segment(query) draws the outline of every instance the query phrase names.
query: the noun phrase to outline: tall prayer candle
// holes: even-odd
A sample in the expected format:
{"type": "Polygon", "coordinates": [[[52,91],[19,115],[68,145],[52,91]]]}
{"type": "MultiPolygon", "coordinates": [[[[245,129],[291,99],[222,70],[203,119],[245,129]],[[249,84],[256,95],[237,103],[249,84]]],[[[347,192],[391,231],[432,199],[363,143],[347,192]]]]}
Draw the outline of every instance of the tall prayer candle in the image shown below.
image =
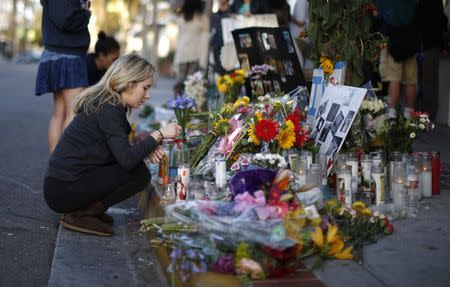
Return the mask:
{"type": "Polygon", "coordinates": [[[431,154],[432,158],[432,193],[433,195],[440,194],[440,179],[441,167],[440,156],[439,152],[435,151],[434,150],[431,154]]]}

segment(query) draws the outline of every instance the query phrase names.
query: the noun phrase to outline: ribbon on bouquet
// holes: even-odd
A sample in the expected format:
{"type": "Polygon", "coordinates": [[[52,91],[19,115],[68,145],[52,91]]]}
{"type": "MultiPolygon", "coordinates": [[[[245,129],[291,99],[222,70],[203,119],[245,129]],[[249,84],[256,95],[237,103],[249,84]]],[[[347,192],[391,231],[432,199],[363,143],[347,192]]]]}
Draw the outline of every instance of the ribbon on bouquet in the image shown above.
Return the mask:
{"type": "Polygon", "coordinates": [[[225,135],[221,140],[218,147],[218,152],[223,155],[226,156],[231,152],[237,140],[241,134],[243,129],[241,124],[237,119],[231,118],[230,120],[230,124],[231,128],[229,134],[225,135]]]}
{"type": "Polygon", "coordinates": [[[259,190],[252,195],[247,191],[241,194],[235,195],[234,201],[236,204],[234,207],[234,211],[237,212],[242,213],[251,208],[254,209],[257,215],[258,219],[263,221],[269,219],[274,219],[281,218],[284,214],[284,210],[281,206],[275,205],[276,206],[268,205],[266,202],[265,196],[263,191],[259,190]]]}

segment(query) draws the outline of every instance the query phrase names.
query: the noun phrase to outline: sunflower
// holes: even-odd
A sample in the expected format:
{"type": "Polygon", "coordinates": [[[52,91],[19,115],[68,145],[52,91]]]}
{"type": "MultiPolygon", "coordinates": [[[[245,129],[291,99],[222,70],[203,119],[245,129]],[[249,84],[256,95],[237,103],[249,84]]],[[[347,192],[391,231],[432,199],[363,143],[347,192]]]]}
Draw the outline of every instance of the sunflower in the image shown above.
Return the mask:
{"type": "Polygon", "coordinates": [[[281,148],[286,150],[287,149],[291,148],[294,144],[296,139],[294,129],[295,129],[294,125],[291,120],[287,120],[285,123],[285,129],[284,129],[278,133],[277,139],[278,143],[281,148]]]}
{"type": "Polygon", "coordinates": [[[278,123],[272,120],[262,119],[255,124],[255,133],[258,138],[259,139],[263,141],[268,142],[276,138],[276,137],[278,133],[278,123]]]}
{"type": "Polygon", "coordinates": [[[230,122],[229,124],[229,119],[225,118],[224,118],[217,120],[214,124],[214,130],[217,135],[227,135],[231,128],[230,122]]]}
{"type": "Polygon", "coordinates": [[[233,105],[234,108],[236,108],[240,106],[242,106],[247,107],[249,104],[250,100],[247,96],[243,96],[245,97],[239,98],[237,99],[233,105]]]}
{"type": "Polygon", "coordinates": [[[334,65],[332,61],[328,58],[324,56],[321,56],[320,59],[320,68],[321,66],[325,74],[331,75],[333,73],[334,69],[334,65]]]}
{"type": "Polygon", "coordinates": [[[258,137],[256,136],[255,131],[255,127],[252,123],[252,126],[251,124],[248,130],[249,137],[249,141],[256,145],[259,145],[260,143],[260,141],[258,137]]]}

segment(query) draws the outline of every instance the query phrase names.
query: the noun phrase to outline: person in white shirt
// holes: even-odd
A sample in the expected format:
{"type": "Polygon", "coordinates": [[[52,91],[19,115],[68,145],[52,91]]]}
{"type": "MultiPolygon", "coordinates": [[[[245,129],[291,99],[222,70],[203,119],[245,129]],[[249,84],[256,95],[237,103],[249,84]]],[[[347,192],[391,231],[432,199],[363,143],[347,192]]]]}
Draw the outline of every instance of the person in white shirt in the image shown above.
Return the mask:
{"type": "Polygon", "coordinates": [[[308,17],[309,9],[309,4],[307,0],[297,0],[294,7],[290,25],[289,26],[292,37],[293,37],[298,49],[301,53],[300,57],[300,63],[304,69],[307,59],[310,59],[312,45],[308,37],[301,37],[302,32],[306,32],[306,29],[309,22],[309,15],[308,17]]]}
{"type": "Polygon", "coordinates": [[[185,0],[181,8],[180,16],[178,20],[178,26],[179,30],[178,35],[177,46],[174,59],[174,63],[178,82],[182,82],[190,75],[201,69],[205,69],[207,65],[209,28],[209,20],[207,16],[204,12],[204,7],[201,0],[185,0]]]}

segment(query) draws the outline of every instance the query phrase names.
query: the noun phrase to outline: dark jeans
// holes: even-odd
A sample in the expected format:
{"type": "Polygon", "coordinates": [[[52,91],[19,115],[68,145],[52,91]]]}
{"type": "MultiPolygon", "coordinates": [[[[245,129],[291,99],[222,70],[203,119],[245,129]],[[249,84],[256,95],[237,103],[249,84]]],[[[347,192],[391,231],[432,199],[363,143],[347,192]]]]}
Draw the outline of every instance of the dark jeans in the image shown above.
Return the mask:
{"type": "Polygon", "coordinates": [[[85,208],[96,201],[100,201],[104,204],[105,208],[109,207],[125,200],[142,190],[150,183],[150,174],[145,164],[141,161],[134,169],[130,170],[123,169],[117,164],[98,168],[82,176],[79,180],[72,182],[46,177],[44,181],[44,194],[45,200],[49,207],[56,212],[61,213],[66,213],[85,208]]]}

